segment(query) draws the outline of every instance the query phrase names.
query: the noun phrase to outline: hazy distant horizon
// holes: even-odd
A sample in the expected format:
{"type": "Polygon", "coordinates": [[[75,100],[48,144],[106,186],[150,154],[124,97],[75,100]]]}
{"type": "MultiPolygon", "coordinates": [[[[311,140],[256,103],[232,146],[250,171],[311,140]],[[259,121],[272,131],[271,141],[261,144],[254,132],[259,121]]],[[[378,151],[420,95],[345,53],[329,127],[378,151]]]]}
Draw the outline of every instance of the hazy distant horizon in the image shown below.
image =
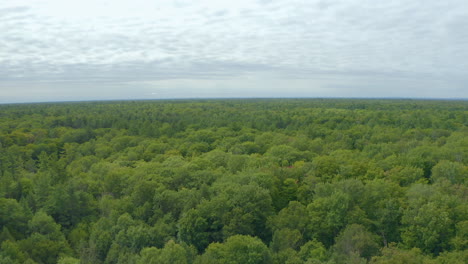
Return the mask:
{"type": "Polygon", "coordinates": [[[285,0],[192,1],[184,0],[161,1],[129,0],[117,0],[110,2],[102,0],[65,1],[55,0],[2,0],[0,6],[0,103],[189,98],[348,98],[397,98],[462,99],[468,97],[468,2],[463,0],[370,1],[366,0],[285,0]]]}
{"type": "Polygon", "coordinates": [[[62,103],[75,103],[112,102],[121,102],[144,101],[182,101],[186,100],[188,101],[193,100],[197,101],[198,100],[202,101],[207,100],[273,100],[288,99],[295,100],[293,99],[304,100],[372,100],[382,100],[409,101],[468,101],[468,98],[421,98],[387,97],[203,97],[205,98],[199,97],[188,97],[184,98],[169,98],[147,99],[143,98],[125,99],[113,99],[91,100],[58,101],[36,101],[14,102],[0,102],[0,105],[15,104],[35,104],[62,103]]]}

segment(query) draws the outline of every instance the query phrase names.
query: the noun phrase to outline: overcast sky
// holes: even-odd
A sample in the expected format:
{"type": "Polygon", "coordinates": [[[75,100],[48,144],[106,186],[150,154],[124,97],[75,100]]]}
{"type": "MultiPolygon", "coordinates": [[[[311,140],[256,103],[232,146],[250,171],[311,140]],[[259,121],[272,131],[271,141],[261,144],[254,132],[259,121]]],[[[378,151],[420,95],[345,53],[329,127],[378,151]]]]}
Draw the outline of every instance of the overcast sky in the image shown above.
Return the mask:
{"type": "Polygon", "coordinates": [[[401,97],[424,98],[468,98],[468,0],[339,0],[335,1],[295,0],[176,0],[172,1],[128,0],[101,1],[97,0],[0,0],[0,103],[17,102],[120,99],[191,98],[222,97],[401,97]]]}

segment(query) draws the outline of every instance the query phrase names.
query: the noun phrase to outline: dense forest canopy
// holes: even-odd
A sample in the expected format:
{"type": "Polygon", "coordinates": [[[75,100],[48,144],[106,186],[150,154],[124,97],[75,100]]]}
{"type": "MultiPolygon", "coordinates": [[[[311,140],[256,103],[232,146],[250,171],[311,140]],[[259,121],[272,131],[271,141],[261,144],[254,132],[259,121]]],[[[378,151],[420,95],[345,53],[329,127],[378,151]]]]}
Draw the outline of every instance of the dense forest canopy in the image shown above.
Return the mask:
{"type": "Polygon", "coordinates": [[[468,101],[325,99],[228,99],[222,100],[185,100],[54,103],[0,105],[0,263],[289,263],[465,263],[468,255],[468,101]]]}

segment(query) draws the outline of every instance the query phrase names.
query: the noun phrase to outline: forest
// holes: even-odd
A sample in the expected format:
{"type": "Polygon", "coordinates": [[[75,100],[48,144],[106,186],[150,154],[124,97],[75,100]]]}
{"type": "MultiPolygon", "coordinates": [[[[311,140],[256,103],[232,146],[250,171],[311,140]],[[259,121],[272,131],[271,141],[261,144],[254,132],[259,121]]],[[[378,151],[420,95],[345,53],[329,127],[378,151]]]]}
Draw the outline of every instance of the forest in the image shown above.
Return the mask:
{"type": "Polygon", "coordinates": [[[199,99],[195,100],[161,100],[10,104],[0,104],[0,263],[55,263],[64,264],[87,263],[151,264],[156,263],[197,264],[254,264],[258,263],[289,264],[342,264],[439,263],[452,264],[467,263],[468,257],[468,101],[445,100],[345,99],[199,99]]]}

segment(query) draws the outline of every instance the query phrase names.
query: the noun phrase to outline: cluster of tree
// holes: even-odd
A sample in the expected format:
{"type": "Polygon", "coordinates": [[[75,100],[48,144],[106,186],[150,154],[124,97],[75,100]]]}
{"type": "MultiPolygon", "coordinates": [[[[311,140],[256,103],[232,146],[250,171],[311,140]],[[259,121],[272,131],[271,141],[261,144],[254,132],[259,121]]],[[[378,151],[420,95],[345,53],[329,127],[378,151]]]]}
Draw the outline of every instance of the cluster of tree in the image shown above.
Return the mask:
{"type": "Polygon", "coordinates": [[[468,101],[278,99],[252,100],[184,100],[0,105],[0,263],[195,263],[336,263],[465,263],[468,255],[468,101]]]}

